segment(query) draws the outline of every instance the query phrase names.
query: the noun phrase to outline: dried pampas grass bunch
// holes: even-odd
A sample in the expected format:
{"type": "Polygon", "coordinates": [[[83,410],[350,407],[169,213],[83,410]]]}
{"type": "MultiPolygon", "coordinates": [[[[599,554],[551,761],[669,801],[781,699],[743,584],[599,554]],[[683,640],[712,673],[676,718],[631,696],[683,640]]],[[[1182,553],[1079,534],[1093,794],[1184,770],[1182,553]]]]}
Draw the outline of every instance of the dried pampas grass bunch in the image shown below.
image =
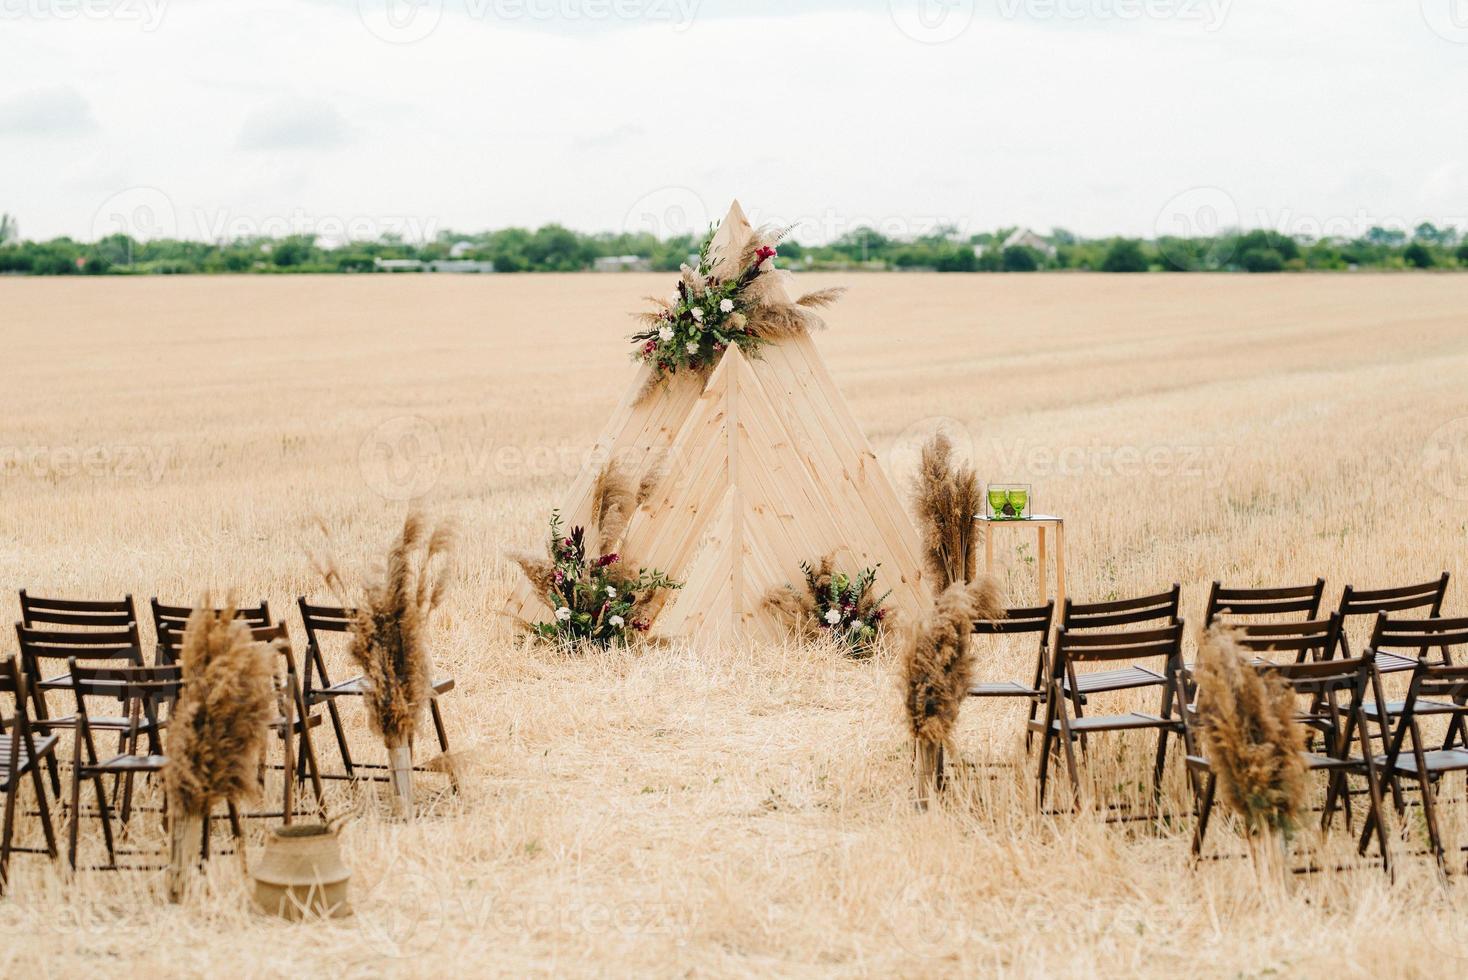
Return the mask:
{"type": "Polygon", "coordinates": [[[259,795],[270,722],[277,716],[273,646],[254,640],[249,624],[235,618],[235,602],[216,613],[206,598],[188,620],[180,651],[183,685],[168,725],[164,781],[172,810],[180,816],[205,816],[221,801],[253,800],[259,795]]]}
{"type": "Polygon", "coordinates": [[[1250,837],[1270,831],[1286,841],[1300,825],[1306,810],[1305,728],[1295,721],[1295,697],[1290,687],[1280,678],[1255,668],[1229,631],[1216,629],[1208,631],[1200,644],[1196,670],[1202,747],[1226,801],[1242,818],[1250,837]]]}
{"type": "Polygon", "coordinates": [[[356,602],[339,569],[330,558],[317,561],[317,571],[344,607],[356,607],[349,652],[366,679],[369,721],[390,751],[408,745],[425,709],[433,695],[431,654],[428,639],[430,620],[443,601],[448,583],[448,562],[456,531],[448,521],[430,530],[425,519],[416,512],[410,512],[388,556],[384,570],[361,587],[356,602]]]}
{"type": "Polygon", "coordinates": [[[952,442],[944,432],[938,432],[922,447],[919,470],[914,485],[914,509],[922,535],[926,569],[933,579],[934,593],[941,593],[952,585],[974,581],[976,574],[977,551],[974,519],[982,510],[982,501],[977,477],[973,468],[957,465],[952,442]]]}
{"type": "Polygon", "coordinates": [[[973,670],[969,647],[975,619],[996,619],[1005,616],[1003,599],[994,580],[986,576],[973,583],[954,583],[938,596],[934,608],[926,619],[911,630],[904,654],[905,705],[911,733],[918,742],[937,746],[947,742],[971,684],[973,670]]]}

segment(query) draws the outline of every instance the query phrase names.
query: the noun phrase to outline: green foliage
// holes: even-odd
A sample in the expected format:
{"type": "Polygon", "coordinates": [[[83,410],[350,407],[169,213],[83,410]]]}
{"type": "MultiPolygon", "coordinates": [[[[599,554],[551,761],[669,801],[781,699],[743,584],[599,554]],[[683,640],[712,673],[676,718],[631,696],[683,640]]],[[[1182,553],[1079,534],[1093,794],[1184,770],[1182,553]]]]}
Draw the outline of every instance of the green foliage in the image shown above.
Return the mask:
{"type": "Polygon", "coordinates": [[[1409,243],[1403,253],[1403,258],[1408,265],[1420,269],[1432,268],[1436,263],[1432,253],[1420,240],[1409,243]]]}
{"type": "Polygon", "coordinates": [[[1030,247],[1019,245],[1004,248],[1002,256],[1002,267],[1004,272],[1032,272],[1037,270],[1041,267],[1043,259],[1040,253],[1030,247]]]}
{"type": "Polygon", "coordinates": [[[1250,273],[1266,273],[1283,271],[1285,262],[1284,258],[1280,252],[1274,248],[1257,246],[1245,249],[1239,256],[1239,265],[1250,273]]]}
{"type": "Polygon", "coordinates": [[[1112,273],[1148,272],[1149,264],[1140,241],[1129,239],[1116,239],[1108,249],[1101,264],[1101,271],[1112,273]]]}

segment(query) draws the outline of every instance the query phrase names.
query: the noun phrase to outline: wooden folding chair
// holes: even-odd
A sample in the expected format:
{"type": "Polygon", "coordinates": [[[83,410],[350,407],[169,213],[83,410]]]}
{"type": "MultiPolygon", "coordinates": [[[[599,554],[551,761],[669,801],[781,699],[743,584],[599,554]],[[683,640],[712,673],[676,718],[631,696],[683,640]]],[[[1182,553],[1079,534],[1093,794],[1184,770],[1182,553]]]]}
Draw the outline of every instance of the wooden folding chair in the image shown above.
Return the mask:
{"type": "MultiPolygon", "coordinates": [[[[305,670],[304,698],[307,710],[324,701],[342,760],[344,773],[326,773],[324,778],[349,780],[365,778],[380,782],[390,780],[386,774],[365,776],[357,775],[357,769],[386,770],[386,764],[357,762],[353,758],[336,701],[344,697],[362,697],[366,691],[366,679],[360,675],[335,683],[330,680],[322,647],[322,634],[350,632],[356,611],[340,607],[310,605],[304,597],[299,597],[298,605],[308,641],[305,670]]],[[[434,695],[428,704],[441,752],[449,753],[449,741],[438,701],[439,696],[453,689],[456,683],[450,676],[433,680],[434,695]]],[[[458,793],[457,779],[450,765],[447,770],[451,788],[458,793]]],[[[424,767],[415,764],[414,771],[427,771],[424,767]]]]}
{"type": "Polygon", "coordinates": [[[53,628],[58,627],[112,630],[124,629],[138,622],[133,598],[129,593],[122,600],[110,601],[76,600],[32,596],[23,588],[19,593],[23,626],[33,628],[40,627],[53,628]]]}
{"type": "MultiPolygon", "coordinates": [[[[158,644],[155,654],[155,663],[172,663],[177,654],[177,645],[190,617],[194,611],[193,607],[161,604],[156,597],[151,597],[150,602],[153,621],[158,644]],[[173,643],[171,647],[165,646],[166,642],[173,643]]],[[[267,600],[254,607],[236,607],[234,618],[245,621],[253,628],[269,628],[273,625],[267,600]]],[[[217,615],[222,613],[222,609],[216,608],[212,611],[217,615]]]]}
{"type": "MultiPolygon", "coordinates": [[[[76,728],[77,720],[75,714],[64,714],[52,709],[47,700],[48,693],[69,690],[72,683],[70,671],[49,665],[55,662],[65,664],[72,660],[141,666],[143,658],[136,624],[113,630],[62,631],[42,630],[16,624],[22,664],[32,705],[31,721],[36,730],[44,735],[76,728]]],[[[93,718],[94,730],[116,731],[120,736],[130,728],[129,719],[110,716],[93,718]]],[[[55,755],[46,758],[54,793],[60,796],[61,788],[55,755]]],[[[148,735],[156,748],[157,732],[149,731],[148,735]]]]}
{"type": "Polygon", "coordinates": [[[1333,613],[1323,619],[1238,623],[1227,624],[1240,646],[1270,661],[1282,660],[1284,655],[1291,655],[1294,662],[1328,660],[1338,646],[1341,626],[1340,615],[1333,613]]]}
{"type": "Polygon", "coordinates": [[[321,724],[321,715],[310,711],[306,704],[302,685],[286,624],[282,621],[271,627],[251,627],[254,641],[272,644],[284,672],[278,675],[278,700],[281,715],[271,722],[271,730],[282,743],[283,755],[280,767],[284,782],[281,813],[249,814],[256,817],[282,817],[283,823],[290,824],[295,813],[293,787],[302,774],[297,767],[295,739],[300,739],[299,753],[304,762],[304,774],[309,776],[318,814],[325,818],[325,808],[322,777],[311,736],[311,729],[321,724]]]}
{"type": "Polygon", "coordinates": [[[1046,696],[1045,676],[1049,666],[1049,639],[1054,617],[1054,600],[1041,606],[1009,608],[1001,619],[977,619],[973,625],[973,633],[980,635],[1017,635],[1034,634],[1037,638],[1037,649],[1034,672],[1031,681],[1011,680],[973,684],[968,692],[970,697],[983,698],[1025,698],[1029,700],[1029,713],[1026,725],[1026,751],[1031,748],[1034,733],[1031,727],[1046,696]]]}
{"type": "MultiPolygon", "coordinates": [[[[1371,590],[1362,590],[1350,585],[1345,586],[1337,610],[1342,619],[1341,649],[1344,656],[1352,657],[1348,632],[1354,621],[1369,619],[1374,623],[1380,613],[1404,613],[1415,612],[1424,617],[1440,618],[1450,575],[1445,571],[1438,579],[1413,585],[1371,590]]],[[[1401,665],[1394,659],[1378,666],[1378,671],[1389,673],[1414,669],[1416,661],[1414,657],[1401,665]]]]}
{"type": "Polygon", "coordinates": [[[0,833],[0,895],[7,891],[10,857],[14,852],[45,853],[54,860],[58,855],[57,843],[46,789],[41,776],[41,759],[54,757],[58,736],[37,734],[31,725],[25,675],[14,657],[0,661],[0,694],[10,694],[11,710],[8,720],[0,713],[0,789],[4,795],[3,829],[0,833]],[[18,793],[26,775],[30,777],[46,842],[45,849],[15,846],[14,841],[18,793]]]}
{"type": "MultiPolygon", "coordinates": [[[[1396,727],[1383,762],[1385,770],[1394,777],[1412,779],[1418,783],[1430,849],[1440,869],[1447,873],[1446,854],[1437,814],[1437,799],[1443,779],[1450,773],[1468,771],[1468,724],[1468,667],[1432,662],[1423,656],[1414,671],[1405,700],[1396,712],[1396,727]],[[1423,735],[1419,719],[1425,715],[1447,716],[1448,724],[1440,748],[1430,748],[1423,735]],[[1408,736],[1411,740],[1410,753],[1404,754],[1408,736]]],[[[1369,822],[1362,835],[1363,845],[1374,826],[1369,822]]],[[[1405,812],[1399,796],[1397,802],[1398,814],[1405,812]]]]}
{"type": "MultiPolygon", "coordinates": [[[[1176,582],[1168,590],[1158,593],[1122,599],[1082,603],[1067,599],[1064,606],[1060,625],[1073,635],[1081,632],[1116,630],[1123,627],[1138,627],[1145,624],[1165,626],[1179,622],[1181,586],[1176,582]]],[[[1062,678],[1062,692],[1071,700],[1077,718],[1083,715],[1091,685],[1106,685],[1110,679],[1096,675],[1062,678]]]]}
{"type": "Polygon", "coordinates": [[[1204,625],[1205,630],[1224,618],[1232,624],[1264,615],[1277,623],[1282,617],[1300,614],[1305,621],[1312,621],[1318,618],[1325,585],[1324,578],[1318,578],[1312,585],[1271,588],[1224,588],[1217,579],[1212,583],[1205,610],[1204,625]]]}
{"type": "MultiPolygon", "coordinates": [[[[1305,660],[1287,664],[1256,660],[1256,668],[1282,678],[1296,695],[1308,700],[1296,716],[1297,721],[1323,733],[1321,751],[1305,751],[1305,762],[1309,771],[1324,773],[1328,778],[1326,799],[1322,817],[1322,831],[1328,830],[1336,810],[1344,808],[1350,821],[1348,775],[1364,776],[1371,802],[1369,819],[1377,818],[1360,840],[1358,852],[1365,856],[1373,826],[1384,870],[1390,873],[1390,856],[1385,830],[1379,819],[1382,803],[1381,766],[1373,753],[1362,706],[1374,672],[1373,656],[1369,651],[1355,659],[1305,660]],[[1348,695],[1346,706],[1341,704],[1341,694],[1348,695]]],[[[1192,848],[1195,859],[1201,857],[1216,793],[1217,776],[1201,747],[1201,733],[1196,705],[1187,705],[1183,710],[1188,769],[1194,774],[1196,822],[1192,848]]]]}
{"type": "MultiPolygon", "coordinates": [[[[82,783],[90,783],[94,791],[97,816],[101,822],[108,861],[96,869],[121,870],[112,822],[113,809],[104,785],[104,776],[131,777],[160,773],[168,760],[156,743],[145,752],[139,752],[142,735],[155,733],[166,724],[166,717],[177,697],[182,683],[181,668],[175,665],[136,666],[85,665],[74,659],[70,662],[71,688],[76,700],[76,731],[71,778],[68,863],[76,869],[81,815],[80,798],[82,783]],[[87,697],[114,698],[123,703],[129,726],[119,752],[104,759],[98,753],[94,736],[95,725],[87,709],[87,697]]],[[[238,837],[238,820],[232,816],[232,823],[238,837]]]]}
{"type": "Polygon", "coordinates": [[[1051,757],[1058,745],[1063,752],[1078,807],[1080,796],[1080,781],[1075,757],[1074,740],[1099,733],[1154,729],[1158,735],[1153,785],[1154,800],[1160,796],[1169,735],[1182,733],[1182,721],[1173,714],[1181,665],[1181,644],[1184,625],[1180,620],[1164,627],[1116,632],[1073,632],[1063,625],[1058,629],[1049,675],[1050,695],[1047,699],[1039,766],[1039,801],[1044,806],[1051,757]],[[1143,688],[1160,688],[1160,706],[1156,715],[1137,711],[1111,715],[1083,716],[1063,690],[1068,682],[1091,695],[1143,688]],[[1127,666],[1090,672],[1076,672],[1076,664],[1114,664],[1126,662],[1127,666]],[[1156,667],[1143,665],[1148,661],[1157,661],[1156,667]]]}

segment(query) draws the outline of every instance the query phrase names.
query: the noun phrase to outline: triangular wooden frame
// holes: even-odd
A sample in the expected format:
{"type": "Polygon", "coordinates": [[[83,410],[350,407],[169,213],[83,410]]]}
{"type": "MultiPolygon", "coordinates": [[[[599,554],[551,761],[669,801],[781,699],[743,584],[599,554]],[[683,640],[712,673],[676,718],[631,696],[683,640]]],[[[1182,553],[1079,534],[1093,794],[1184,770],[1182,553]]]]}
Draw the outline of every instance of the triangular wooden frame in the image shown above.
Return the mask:
{"type": "MultiPolygon", "coordinates": [[[[801,582],[800,564],[834,552],[844,571],[879,564],[877,588],[893,591],[888,603],[906,616],[920,617],[926,599],[917,535],[896,492],[827,371],[811,337],[803,334],[765,345],[753,359],[730,347],[706,383],[684,373],[644,393],[651,369],[646,367],[607,425],[586,471],[578,478],[562,514],[568,525],[588,523],[596,475],[610,458],[639,474],[657,464],[659,475],[629,525],[622,551],[637,566],[660,569],[685,585],[669,594],[654,620],[655,635],[667,638],[777,639],[781,629],[763,600],[772,587],[801,582]]],[[[736,201],[715,237],[714,254],[722,260],[737,255],[754,232],[736,201]]],[[[510,600],[509,615],[532,622],[549,614],[544,602],[522,581],[510,600]]],[[[779,272],[766,287],[788,293],[789,273],[779,272]]]]}

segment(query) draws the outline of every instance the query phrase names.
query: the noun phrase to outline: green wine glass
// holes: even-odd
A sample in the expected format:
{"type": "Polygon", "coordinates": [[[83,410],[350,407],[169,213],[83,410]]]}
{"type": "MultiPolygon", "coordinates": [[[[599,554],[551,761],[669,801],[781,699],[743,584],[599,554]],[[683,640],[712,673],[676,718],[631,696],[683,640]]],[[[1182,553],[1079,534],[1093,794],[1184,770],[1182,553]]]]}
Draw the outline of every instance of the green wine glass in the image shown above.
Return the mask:
{"type": "Polygon", "coordinates": [[[1018,518],[1024,518],[1028,500],[1028,490],[1024,488],[1015,488],[1007,491],[1007,500],[1013,511],[1013,517],[1018,518]]]}
{"type": "Polygon", "coordinates": [[[991,513],[991,519],[1000,519],[1004,516],[1003,512],[1007,499],[1007,492],[1002,488],[991,487],[986,491],[991,513]]]}

